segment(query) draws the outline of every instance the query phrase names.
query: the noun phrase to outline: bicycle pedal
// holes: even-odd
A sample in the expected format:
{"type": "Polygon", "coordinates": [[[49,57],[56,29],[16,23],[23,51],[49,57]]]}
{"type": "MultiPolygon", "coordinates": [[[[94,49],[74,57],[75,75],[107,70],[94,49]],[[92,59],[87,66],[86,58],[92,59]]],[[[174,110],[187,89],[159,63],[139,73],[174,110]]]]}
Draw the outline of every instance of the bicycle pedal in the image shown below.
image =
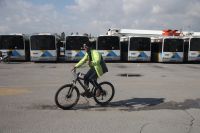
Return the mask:
{"type": "Polygon", "coordinates": [[[86,96],[86,98],[89,92],[87,91],[84,92],[83,91],[80,95],[84,97],[86,96]]]}
{"type": "Polygon", "coordinates": [[[92,92],[88,92],[87,97],[88,98],[89,98],[93,97],[93,93],[92,92]]]}

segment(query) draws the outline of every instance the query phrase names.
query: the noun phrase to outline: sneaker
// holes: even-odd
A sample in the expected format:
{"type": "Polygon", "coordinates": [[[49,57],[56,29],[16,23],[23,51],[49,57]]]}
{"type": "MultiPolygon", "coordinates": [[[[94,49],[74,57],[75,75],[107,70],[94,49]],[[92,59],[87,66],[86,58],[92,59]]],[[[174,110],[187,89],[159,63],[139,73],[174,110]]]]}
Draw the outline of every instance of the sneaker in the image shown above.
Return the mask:
{"type": "Polygon", "coordinates": [[[82,93],[81,92],[81,96],[89,98],[93,97],[93,93],[88,90],[89,91],[86,91],[82,93]]]}

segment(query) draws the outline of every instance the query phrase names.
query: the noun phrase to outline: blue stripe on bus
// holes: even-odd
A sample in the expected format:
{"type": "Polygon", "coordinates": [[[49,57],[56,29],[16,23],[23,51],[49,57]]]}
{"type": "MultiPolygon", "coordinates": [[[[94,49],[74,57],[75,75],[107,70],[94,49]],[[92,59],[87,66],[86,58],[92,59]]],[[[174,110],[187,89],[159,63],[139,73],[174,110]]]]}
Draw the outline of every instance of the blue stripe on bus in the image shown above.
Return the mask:
{"type": "Polygon", "coordinates": [[[145,52],[140,52],[139,56],[137,57],[141,57],[148,58],[148,57],[145,52]]]}
{"type": "Polygon", "coordinates": [[[180,59],[181,57],[176,53],[170,58],[176,58],[180,59]]]}
{"type": "Polygon", "coordinates": [[[81,51],[79,52],[74,56],[77,57],[83,57],[85,54],[81,51]]]}
{"type": "Polygon", "coordinates": [[[22,56],[15,50],[12,51],[12,56],[22,56]]]}
{"type": "Polygon", "coordinates": [[[43,57],[53,57],[50,52],[46,51],[40,56],[43,57]]]}
{"type": "Polygon", "coordinates": [[[111,51],[106,55],[108,56],[112,56],[117,57],[117,55],[112,51],[111,51]]]}

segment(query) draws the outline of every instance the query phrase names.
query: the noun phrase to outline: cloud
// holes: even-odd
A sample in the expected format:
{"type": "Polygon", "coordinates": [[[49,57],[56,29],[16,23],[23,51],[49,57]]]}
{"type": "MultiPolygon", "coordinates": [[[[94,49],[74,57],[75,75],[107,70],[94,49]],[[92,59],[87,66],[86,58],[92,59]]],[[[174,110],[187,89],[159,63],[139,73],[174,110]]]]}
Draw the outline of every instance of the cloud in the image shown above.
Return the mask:
{"type": "Polygon", "coordinates": [[[57,32],[61,30],[62,28],[67,27],[62,20],[58,19],[62,17],[62,15],[58,13],[53,5],[49,4],[42,5],[40,6],[36,6],[33,4],[29,2],[22,0],[14,1],[6,0],[2,5],[1,3],[0,16],[0,25],[1,27],[0,32],[4,33],[4,32],[8,33],[13,32],[32,33],[37,32],[57,32]],[[8,28],[6,29],[8,30],[1,30],[6,28],[4,27],[10,27],[8,28]]]}
{"type": "Polygon", "coordinates": [[[74,0],[74,2],[66,5],[64,9],[59,9],[56,5],[52,3],[48,3],[40,5],[34,3],[30,1],[22,0],[12,1],[14,0],[0,0],[0,33],[23,32],[23,33],[46,32],[63,32],[69,33],[73,32],[86,33],[84,32],[91,33],[97,35],[106,33],[107,29],[112,28],[122,28],[145,29],[151,29],[160,30],[170,28],[187,30],[200,31],[200,25],[199,27],[200,19],[200,0],[175,0],[177,1],[171,0],[105,0],[74,0]]]}
{"type": "Polygon", "coordinates": [[[177,1],[171,0],[166,1],[164,0],[108,0],[100,0],[102,1],[96,0],[76,0],[74,6],[66,6],[66,9],[72,13],[77,21],[82,21],[89,26],[83,26],[89,30],[91,25],[98,22],[97,29],[90,29],[94,31],[99,30],[96,32],[103,32],[102,28],[106,30],[107,27],[129,28],[140,29],[156,29],[160,30],[169,28],[180,29],[199,31],[200,29],[198,25],[200,21],[199,16],[199,12],[200,8],[199,8],[200,1],[196,0],[186,1],[188,0],[175,0],[177,1]]]}
{"type": "Polygon", "coordinates": [[[120,0],[100,0],[102,1],[96,0],[76,0],[74,5],[72,6],[66,6],[66,10],[73,16],[74,16],[74,23],[79,30],[82,31],[86,31],[90,33],[99,34],[105,34],[108,29],[112,27],[119,27],[118,23],[122,18],[124,15],[123,9],[119,7],[124,3],[120,0]],[[81,23],[76,23],[79,22],[81,23]]]}

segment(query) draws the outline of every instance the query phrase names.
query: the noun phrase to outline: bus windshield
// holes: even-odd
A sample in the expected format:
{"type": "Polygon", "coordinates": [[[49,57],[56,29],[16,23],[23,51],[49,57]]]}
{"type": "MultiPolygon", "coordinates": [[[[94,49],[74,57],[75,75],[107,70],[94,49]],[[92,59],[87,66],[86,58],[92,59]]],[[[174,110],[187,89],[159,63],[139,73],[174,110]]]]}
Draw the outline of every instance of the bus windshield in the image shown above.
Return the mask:
{"type": "Polygon", "coordinates": [[[150,51],[150,48],[151,42],[150,38],[140,37],[131,37],[130,40],[130,50],[145,51],[150,51]]]}
{"type": "Polygon", "coordinates": [[[200,51],[200,38],[192,38],[190,44],[190,51],[200,51]]]}
{"type": "Polygon", "coordinates": [[[35,36],[31,36],[31,49],[34,50],[55,50],[56,48],[55,40],[55,36],[49,35],[33,35],[35,36]]]}
{"type": "Polygon", "coordinates": [[[24,43],[23,36],[11,35],[3,35],[1,36],[0,37],[0,49],[24,49],[24,43]]]}
{"type": "Polygon", "coordinates": [[[120,42],[119,37],[115,36],[102,36],[98,37],[98,50],[119,50],[120,48],[120,42]]]}
{"type": "Polygon", "coordinates": [[[165,39],[164,42],[164,51],[167,52],[183,52],[183,43],[184,43],[183,39],[165,39]]]}
{"type": "Polygon", "coordinates": [[[70,36],[66,37],[66,50],[82,50],[83,46],[83,44],[87,43],[85,44],[89,43],[89,38],[85,36],[70,36]]]}

